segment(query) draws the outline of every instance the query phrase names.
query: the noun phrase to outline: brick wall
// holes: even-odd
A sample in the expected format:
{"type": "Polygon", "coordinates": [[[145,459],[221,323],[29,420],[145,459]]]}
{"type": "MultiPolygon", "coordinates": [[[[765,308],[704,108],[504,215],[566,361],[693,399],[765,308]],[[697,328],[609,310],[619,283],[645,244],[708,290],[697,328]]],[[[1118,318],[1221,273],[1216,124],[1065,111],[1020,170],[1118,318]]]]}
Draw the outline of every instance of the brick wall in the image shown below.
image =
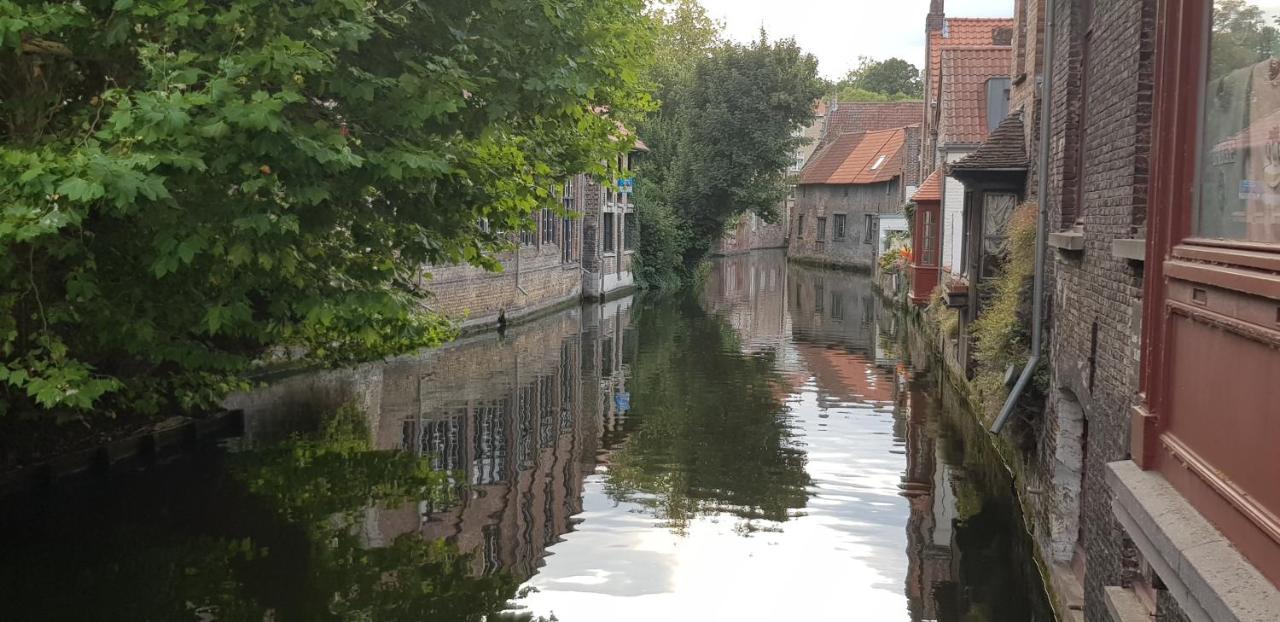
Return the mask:
{"type": "Polygon", "coordinates": [[[582,260],[594,257],[584,251],[594,248],[594,232],[601,188],[582,174],[573,180],[570,229],[568,258],[562,250],[566,241],[562,215],[556,214],[553,224],[555,231],[551,239],[544,238],[542,215],[537,213],[537,225],[532,244],[519,246],[518,253],[514,249],[497,256],[503,268],[501,272],[490,272],[467,264],[427,266],[423,286],[430,294],[428,308],[458,321],[466,328],[492,325],[504,320],[513,320],[582,296],[582,260]]]}
{"type": "Polygon", "coordinates": [[[432,279],[425,284],[431,293],[429,307],[459,321],[467,327],[496,323],[500,317],[511,320],[546,307],[580,297],[582,284],[581,272],[577,263],[562,263],[559,244],[545,244],[520,247],[518,278],[515,251],[501,255],[502,272],[489,272],[469,265],[437,266],[429,268],[432,279]]]}
{"type": "Polygon", "coordinates": [[[1057,1],[1058,30],[1055,39],[1055,91],[1050,111],[1053,122],[1048,205],[1051,231],[1081,223],[1084,237],[1083,251],[1049,250],[1052,264],[1051,353],[1051,392],[1059,398],[1050,404],[1041,460],[1052,467],[1054,458],[1070,454],[1070,437],[1059,433],[1071,427],[1071,411],[1077,403],[1084,417],[1083,476],[1079,518],[1087,560],[1085,580],[1086,620],[1109,620],[1101,588],[1123,583],[1124,534],[1112,515],[1104,478],[1105,463],[1128,457],[1129,410],[1136,400],[1143,269],[1141,263],[1112,257],[1112,240],[1139,236],[1138,223],[1144,221],[1150,132],[1154,0],[1096,0],[1090,37],[1078,2],[1057,1]]]}

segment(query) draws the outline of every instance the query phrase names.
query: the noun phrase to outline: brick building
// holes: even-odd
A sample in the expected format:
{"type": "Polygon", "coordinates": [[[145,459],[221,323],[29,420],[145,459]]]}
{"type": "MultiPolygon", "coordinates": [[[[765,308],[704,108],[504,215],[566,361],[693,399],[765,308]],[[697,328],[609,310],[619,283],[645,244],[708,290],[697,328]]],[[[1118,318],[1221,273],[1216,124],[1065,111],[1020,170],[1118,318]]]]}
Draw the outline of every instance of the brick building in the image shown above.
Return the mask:
{"type": "Polygon", "coordinates": [[[902,210],[908,185],[915,186],[912,156],[917,152],[919,125],[842,135],[826,142],[806,165],[797,182],[793,235],[787,251],[790,258],[871,271],[879,255],[881,220],[891,218],[906,222],[902,210]]]}
{"type": "MultiPolygon", "coordinates": [[[[1240,5],[1202,0],[1015,0],[1008,119],[969,155],[947,168],[966,188],[964,264],[967,275],[982,278],[992,192],[1035,199],[1046,221],[1047,401],[1011,427],[1022,494],[1061,612],[1081,608],[1084,620],[1275,620],[1280,613],[1280,498],[1276,494],[1280,463],[1271,448],[1280,437],[1272,385],[1280,373],[1274,322],[1280,237],[1272,228],[1280,215],[1263,180],[1273,139],[1280,104],[1272,42],[1260,47],[1241,44],[1229,18],[1213,22],[1213,11],[1240,11],[1240,5]],[[1039,170],[1041,120],[1049,121],[1046,168],[1039,170]],[[1052,83],[1052,99],[1043,102],[1038,84],[1052,83]],[[1048,192],[1036,197],[1041,173],[1048,192]],[[1210,99],[1198,99],[1206,83],[1210,99]]],[[[963,331],[958,346],[961,362],[967,358],[963,331]]],[[[969,300],[961,315],[981,311],[969,300]]],[[[931,13],[926,26],[935,29],[940,17],[931,13]]]]}
{"type": "MultiPolygon", "coordinates": [[[[585,298],[605,297],[634,288],[632,265],[639,232],[628,186],[601,184],[587,175],[575,175],[560,192],[562,210],[543,209],[535,214],[533,228],[511,236],[515,249],[501,253],[497,258],[502,266],[501,272],[490,272],[468,264],[427,267],[430,279],[423,284],[431,293],[429,308],[459,321],[465,330],[510,322],[585,298]]],[[[635,151],[619,158],[619,170],[630,171],[639,154],[648,149],[638,140],[635,151]]]]}

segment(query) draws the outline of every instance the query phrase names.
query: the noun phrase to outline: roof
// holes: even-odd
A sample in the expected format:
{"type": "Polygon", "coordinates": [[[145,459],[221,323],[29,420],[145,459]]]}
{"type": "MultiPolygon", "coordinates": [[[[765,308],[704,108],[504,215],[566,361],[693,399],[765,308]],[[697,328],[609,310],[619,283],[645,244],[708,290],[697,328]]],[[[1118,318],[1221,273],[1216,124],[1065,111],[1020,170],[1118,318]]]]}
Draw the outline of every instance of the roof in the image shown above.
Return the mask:
{"type": "Polygon", "coordinates": [[[914,202],[929,201],[935,201],[940,202],[942,199],[942,182],[943,176],[941,168],[936,168],[926,179],[911,198],[914,202]]]}
{"type": "Polygon", "coordinates": [[[839,136],[812,157],[801,173],[799,184],[829,184],[836,185],[881,183],[899,176],[903,173],[902,153],[906,140],[906,127],[839,136]]]}
{"type": "Polygon", "coordinates": [[[987,124],[987,82],[993,78],[1007,77],[1012,60],[1012,48],[1006,46],[990,47],[944,48],[941,52],[941,71],[939,75],[941,86],[939,133],[938,144],[977,144],[985,139],[989,131],[987,124]]]}
{"type": "Polygon", "coordinates": [[[922,100],[895,102],[840,102],[828,110],[826,136],[830,141],[842,134],[852,134],[891,129],[921,123],[924,118],[924,108],[922,100]]]}
{"type": "Polygon", "coordinates": [[[929,32],[929,75],[933,77],[935,93],[931,94],[937,98],[938,78],[941,65],[942,52],[943,48],[974,47],[988,47],[998,45],[1011,45],[1015,22],[1013,18],[948,18],[944,20],[942,31],[929,32]]]}
{"type": "Polygon", "coordinates": [[[973,153],[950,165],[952,171],[979,170],[1026,170],[1028,163],[1022,114],[1019,110],[1009,115],[973,153]]]}

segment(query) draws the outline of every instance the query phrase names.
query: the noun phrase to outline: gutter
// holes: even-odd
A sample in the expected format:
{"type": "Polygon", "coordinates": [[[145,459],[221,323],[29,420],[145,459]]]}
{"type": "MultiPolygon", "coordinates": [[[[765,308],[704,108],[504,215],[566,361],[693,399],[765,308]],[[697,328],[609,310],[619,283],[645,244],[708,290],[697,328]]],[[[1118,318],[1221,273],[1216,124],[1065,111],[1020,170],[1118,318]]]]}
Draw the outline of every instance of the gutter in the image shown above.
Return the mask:
{"type": "Polygon", "coordinates": [[[1045,270],[1045,244],[1047,237],[1047,219],[1048,176],[1051,130],[1051,107],[1053,88],[1054,38],[1056,21],[1055,12],[1056,2],[1049,0],[1046,10],[1044,71],[1040,97],[1040,139],[1038,159],[1037,199],[1038,207],[1035,259],[1034,266],[1031,341],[1030,357],[1010,393],[999,415],[990,428],[990,433],[999,434],[1010,418],[1017,401],[1025,390],[1042,356],[1043,329],[1042,325],[1045,270]]]}

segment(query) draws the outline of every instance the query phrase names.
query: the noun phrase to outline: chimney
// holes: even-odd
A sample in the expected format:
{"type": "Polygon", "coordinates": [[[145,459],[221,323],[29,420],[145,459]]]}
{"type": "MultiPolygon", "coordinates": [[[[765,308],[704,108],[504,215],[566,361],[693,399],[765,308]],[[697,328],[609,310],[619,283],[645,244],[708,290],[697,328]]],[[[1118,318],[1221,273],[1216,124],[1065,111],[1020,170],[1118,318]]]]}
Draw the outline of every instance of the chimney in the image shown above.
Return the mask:
{"type": "Polygon", "coordinates": [[[944,0],[931,0],[930,9],[926,19],[926,32],[933,32],[942,31],[945,19],[944,0]]]}

